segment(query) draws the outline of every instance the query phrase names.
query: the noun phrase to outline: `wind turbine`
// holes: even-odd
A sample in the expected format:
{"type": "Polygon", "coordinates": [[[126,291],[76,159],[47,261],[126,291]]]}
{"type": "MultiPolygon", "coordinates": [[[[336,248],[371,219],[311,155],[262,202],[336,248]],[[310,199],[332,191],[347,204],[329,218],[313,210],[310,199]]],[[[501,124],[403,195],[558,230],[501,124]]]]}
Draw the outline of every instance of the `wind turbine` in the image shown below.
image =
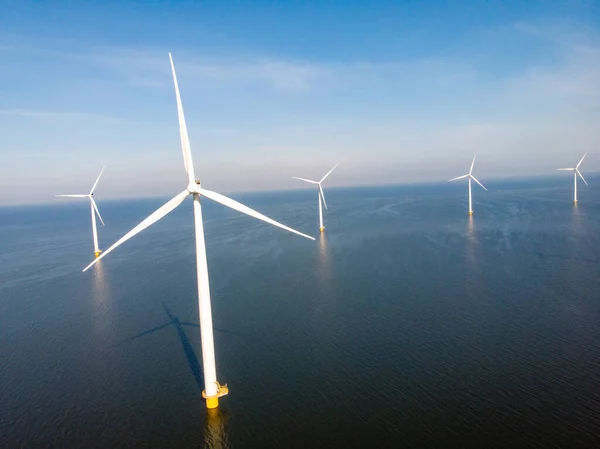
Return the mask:
{"type": "Polygon", "coordinates": [[[318,193],[319,215],[319,228],[320,232],[324,232],[325,228],[323,224],[323,220],[322,203],[327,210],[327,207],[321,183],[331,174],[331,172],[340,164],[336,164],[320,181],[315,181],[303,178],[293,177],[293,179],[297,179],[303,181],[313,184],[316,184],[318,187],[318,193]]]}
{"type": "Polygon", "coordinates": [[[218,407],[218,398],[229,393],[226,385],[221,386],[217,381],[214,348],[210,293],[201,205],[200,198],[202,196],[263,221],[312,240],[314,238],[294,230],[267,217],[240,203],[218,193],[202,188],[199,180],[195,176],[189,139],[182,106],[177,79],[172,57],[169,53],[176,96],[181,142],[185,169],[188,176],[188,183],[185,189],[158,209],[111,246],[98,258],[83,269],[84,272],[120,245],[159,220],[177,207],[189,196],[193,196],[197,278],[204,384],[205,390],[201,393],[206,400],[206,406],[210,409],[218,407]]]}
{"type": "Polygon", "coordinates": [[[472,174],[473,169],[475,161],[476,155],[475,155],[471,165],[469,173],[449,180],[448,182],[450,182],[464,178],[468,178],[469,203],[469,215],[473,215],[472,204],[472,191],[471,180],[473,180],[479,184],[483,189],[487,191],[487,188],[476,179],[472,174]]]}
{"type": "Polygon", "coordinates": [[[91,213],[92,229],[94,245],[94,253],[96,258],[98,258],[100,254],[101,250],[99,249],[98,242],[96,219],[96,213],[103,226],[105,225],[101,216],[98,209],[93,197],[94,191],[103,172],[106,166],[103,166],[101,171],[89,194],[77,194],[55,195],[55,197],[85,198],[89,198],[91,207],[91,213]]]}
{"type": "Polygon", "coordinates": [[[573,171],[574,173],[574,201],[575,205],[578,201],[577,196],[577,176],[578,174],[587,186],[588,184],[579,170],[579,167],[583,161],[587,154],[586,152],[584,155],[576,166],[575,168],[560,168],[556,170],[567,171],[573,171]]]}

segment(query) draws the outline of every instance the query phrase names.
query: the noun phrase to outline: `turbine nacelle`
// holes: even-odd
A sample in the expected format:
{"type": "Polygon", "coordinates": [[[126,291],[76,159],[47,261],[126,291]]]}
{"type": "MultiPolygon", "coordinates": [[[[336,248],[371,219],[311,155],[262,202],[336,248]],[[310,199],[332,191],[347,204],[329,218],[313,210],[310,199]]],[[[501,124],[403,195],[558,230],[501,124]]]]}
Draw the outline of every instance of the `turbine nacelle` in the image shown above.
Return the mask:
{"type": "Polygon", "coordinates": [[[483,189],[487,191],[487,188],[475,178],[472,174],[473,169],[476,157],[476,155],[475,155],[471,165],[470,168],[469,172],[467,174],[450,179],[448,182],[450,182],[466,178],[471,179],[481,186],[483,189]]]}
{"type": "Polygon", "coordinates": [[[91,209],[92,231],[93,240],[94,244],[94,253],[97,258],[102,250],[99,249],[98,240],[96,222],[96,216],[99,218],[103,226],[105,225],[94,199],[94,191],[101,177],[105,167],[103,167],[99,175],[88,194],[74,194],[54,195],[57,197],[80,198],[86,198],[90,201],[91,209]]]}
{"type": "Polygon", "coordinates": [[[572,171],[574,176],[574,202],[577,203],[577,177],[579,176],[583,182],[587,185],[588,185],[587,181],[585,179],[582,174],[579,170],[579,168],[585,158],[587,154],[586,152],[575,167],[571,168],[560,168],[556,170],[563,171],[572,171]]]}
{"type": "Polygon", "coordinates": [[[319,218],[320,224],[319,228],[322,233],[324,230],[323,222],[321,205],[321,201],[325,208],[328,210],[322,186],[322,182],[328,177],[339,164],[336,164],[333,168],[322,177],[320,181],[316,181],[304,178],[297,177],[293,177],[293,179],[297,179],[311,184],[316,184],[318,189],[319,203],[319,218]]]}
{"type": "Polygon", "coordinates": [[[578,163],[575,168],[560,168],[556,170],[561,171],[573,171],[576,178],[577,174],[583,180],[586,185],[588,185],[587,181],[585,179],[579,170],[579,168],[585,158],[587,154],[586,152],[584,155],[578,163]]]}
{"type": "Polygon", "coordinates": [[[189,183],[186,189],[190,194],[199,193],[200,193],[201,188],[199,179],[189,183]]]}
{"type": "Polygon", "coordinates": [[[104,226],[105,224],[99,212],[98,208],[94,199],[94,192],[97,185],[103,173],[105,166],[103,166],[100,173],[92,187],[89,194],[73,194],[59,195],[55,195],[55,197],[83,198],[87,198],[90,200],[91,204],[102,224],[104,226]]]}
{"type": "Polygon", "coordinates": [[[473,215],[472,204],[471,181],[472,180],[479,184],[483,189],[487,191],[487,188],[475,178],[472,174],[473,169],[475,161],[476,155],[475,155],[472,162],[468,173],[467,174],[450,179],[448,182],[450,182],[462,179],[468,179],[468,191],[469,211],[469,215],[473,215]]]}
{"type": "Polygon", "coordinates": [[[447,182],[451,182],[453,181],[462,179],[467,178],[471,179],[481,186],[483,189],[487,191],[487,188],[472,175],[471,173],[454,178],[451,179],[447,182]]]}

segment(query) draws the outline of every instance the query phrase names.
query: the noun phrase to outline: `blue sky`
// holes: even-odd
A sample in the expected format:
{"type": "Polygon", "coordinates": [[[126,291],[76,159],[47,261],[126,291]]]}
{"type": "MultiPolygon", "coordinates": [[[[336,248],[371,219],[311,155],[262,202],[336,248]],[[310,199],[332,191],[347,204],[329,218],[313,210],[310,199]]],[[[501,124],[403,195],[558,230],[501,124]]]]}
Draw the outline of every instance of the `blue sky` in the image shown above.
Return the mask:
{"type": "Polygon", "coordinates": [[[319,177],[338,161],[341,166],[327,182],[331,186],[442,181],[466,172],[474,151],[478,153],[477,175],[480,180],[551,173],[558,167],[573,165],[588,150],[583,173],[600,170],[600,6],[595,1],[547,2],[354,1],[324,2],[37,2],[0,0],[0,204],[52,201],[52,194],[86,192],[103,164],[108,166],[97,192],[99,198],[173,195],[185,184],[168,52],[174,55],[197,173],[206,187],[226,192],[273,189],[306,188],[290,176],[319,177]]]}

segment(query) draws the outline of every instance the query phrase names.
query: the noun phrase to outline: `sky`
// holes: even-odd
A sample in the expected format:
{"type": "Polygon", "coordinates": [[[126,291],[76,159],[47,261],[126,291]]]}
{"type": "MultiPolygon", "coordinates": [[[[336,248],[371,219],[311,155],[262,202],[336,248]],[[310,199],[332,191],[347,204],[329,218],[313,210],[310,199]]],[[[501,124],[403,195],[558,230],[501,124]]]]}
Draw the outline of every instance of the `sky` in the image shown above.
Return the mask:
{"type": "Polygon", "coordinates": [[[55,193],[87,193],[103,165],[107,166],[95,196],[104,199],[175,195],[186,185],[168,53],[173,53],[190,137],[196,172],[204,187],[224,192],[308,188],[291,176],[319,179],[338,161],[340,165],[327,181],[328,186],[395,184],[444,181],[467,172],[474,153],[478,155],[474,172],[480,181],[517,176],[562,175],[556,168],[574,166],[585,152],[590,152],[582,166],[583,174],[600,171],[600,3],[595,1],[439,1],[214,1],[0,1],[0,204],[53,202],[55,193]]]}

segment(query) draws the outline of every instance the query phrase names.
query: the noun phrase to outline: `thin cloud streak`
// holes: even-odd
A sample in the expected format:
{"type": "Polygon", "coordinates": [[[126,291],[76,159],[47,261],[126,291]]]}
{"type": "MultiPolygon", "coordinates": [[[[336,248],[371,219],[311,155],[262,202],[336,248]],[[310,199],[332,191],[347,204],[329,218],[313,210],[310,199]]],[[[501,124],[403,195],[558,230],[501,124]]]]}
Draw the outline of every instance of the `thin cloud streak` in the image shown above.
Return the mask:
{"type": "MultiPolygon", "coordinates": [[[[345,61],[312,62],[260,56],[202,55],[186,50],[173,52],[181,82],[185,87],[184,100],[194,155],[204,184],[217,190],[230,191],[300,188],[287,174],[318,172],[338,161],[343,164],[330,186],[445,180],[463,167],[477,151],[481,178],[554,173],[555,167],[589,150],[588,171],[600,170],[600,159],[592,156],[600,147],[600,46],[597,35],[565,32],[568,38],[561,39],[557,32],[516,23],[512,30],[528,39],[550,43],[558,56],[549,60],[528,62],[522,69],[499,76],[465,56],[427,57],[402,61],[345,61]]],[[[53,112],[47,109],[8,107],[0,111],[0,117],[63,122],[67,125],[75,119],[85,122],[103,121],[104,149],[83,141],[77,151],[83,156],[76,164],[59,167],[53,185],[81,170],[86,152],[93,154],[97,161],[112,147],[114,160],[121,157],[145,179],[161,177],[161,184],[153,186],[152,195],[168,195],[181,178],[175,110],[166,50],[95,47],[79,52],[53,52],[52,58],[75,60],[112,79],[108,87],[126,96],[132,85],[140,87],[144,102],[120,118],[109,113],[140,101],[139,93],[101,111],[108,115],[71,112],[53,112]],[[139,168],[134,161],[145,158],[150,150],[153,159],[139,168]],[[116,126],[135,122],[137,127],[116,126]]],[[[4,164],[13,173],[24,173],[17,164],[23,161],[8,153],[25,149],[20,136],[7,127],[0,152],[7,155],[4,164]]],[[[124,166],[122,173],[104,187],[106,196],[144,195],[144,185],[126,181],[128,170],[124,166]]],[[[42,182],[47,176],[44,165],[26,174],[42,182]]],[[[0,176],[0,191],[14,191],[9,181],[15,177],[0,176]]]]}
{"type": "Polygon", "coordinates": [[[0,115],[6,116],[25,117],[39,118],[62,119],[68,120],[77,119],[99,120],[115,122],[127,122],[127,120],[116,117],[110,117],[97,114],[80,112],[69,112],[47,111],[13,109],[12,109],[0,109],[0,115]]]}

